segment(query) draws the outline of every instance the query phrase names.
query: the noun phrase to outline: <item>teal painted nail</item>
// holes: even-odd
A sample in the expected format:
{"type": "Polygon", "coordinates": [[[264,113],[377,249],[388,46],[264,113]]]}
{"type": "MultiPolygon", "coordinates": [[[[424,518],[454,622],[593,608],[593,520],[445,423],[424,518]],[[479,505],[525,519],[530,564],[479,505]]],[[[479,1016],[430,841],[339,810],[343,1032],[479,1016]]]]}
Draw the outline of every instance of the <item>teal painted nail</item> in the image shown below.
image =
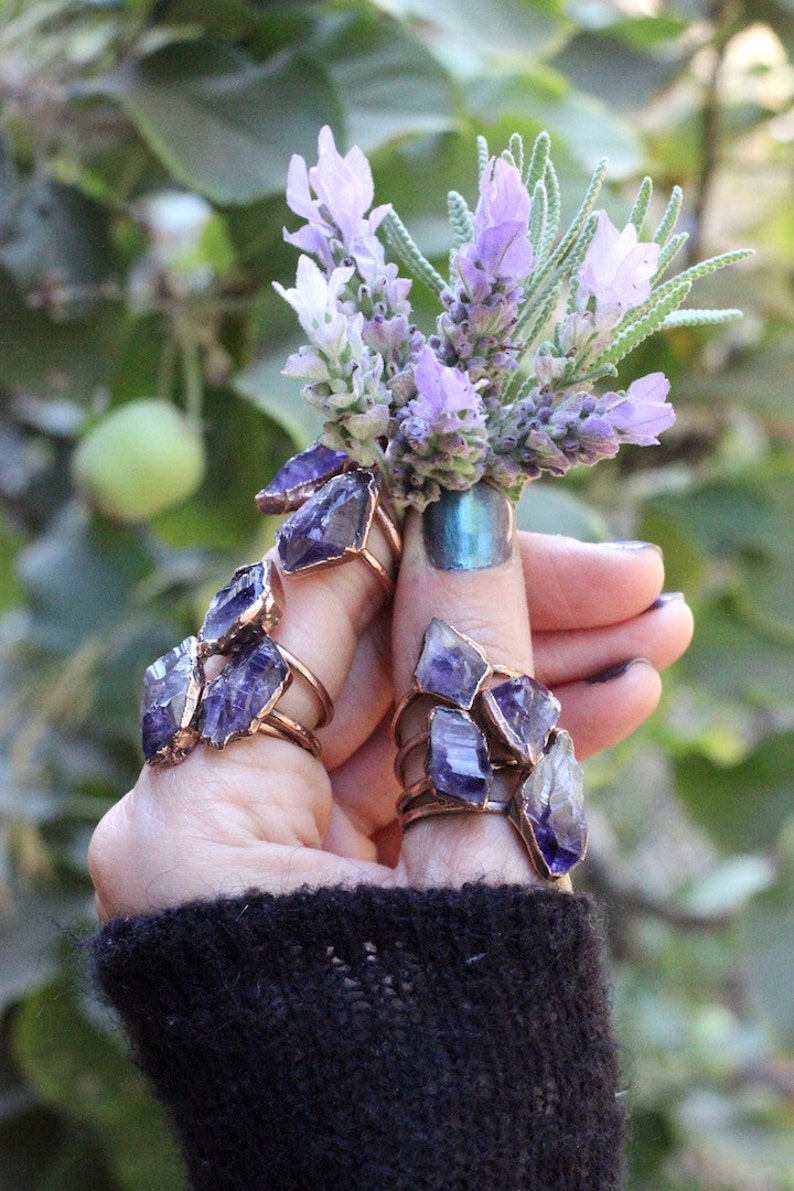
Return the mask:
{"type": "Polygon", "coordinates": [[[428,558],[436,569],[447,571],[466,571],[489,568],[506,562],[511,558],[514,526],[513,508],[506,497],[492,485],[482,481],[469,490],[461,492],[445,490],[439,500],[428,505],[423,514],[423,538],[428,558]]]}

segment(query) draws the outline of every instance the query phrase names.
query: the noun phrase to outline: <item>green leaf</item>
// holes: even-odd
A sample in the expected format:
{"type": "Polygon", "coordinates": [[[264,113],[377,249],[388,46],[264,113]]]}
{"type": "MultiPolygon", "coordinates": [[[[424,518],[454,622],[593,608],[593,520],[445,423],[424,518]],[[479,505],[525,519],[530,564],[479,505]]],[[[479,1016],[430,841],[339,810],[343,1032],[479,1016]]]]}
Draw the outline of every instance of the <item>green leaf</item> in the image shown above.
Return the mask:
{"type": "Polygon", "coordinates": [[[528,531],[569,536],[585,541],[599,541],[609,537],[609,530],[603,517],[557,482],[536,481],[526,487],[516,509],[516,521],[519,528],[528,531]]]}
{"type": "Polygon", "coordinates": [[[86,1020],[66,988],[53,986],[27,999],[14,1017],[13,1054],[28,1081],[44,1102],[72,1118],[80,1119],[91,1125],[101,1137],[108,1163],[115,1172],[124,1191],[171,1191],[183,1182],[175,1144],[164,1122],[164,1113],[151,1094],[144,1079],[121,1048],[86,1020]]]}
{"type": "Polygon", "coordinates": [[[19,575],[27,593],[39,644],[55,650],[68,652],[87,636],[114,625],[121,614],[130,607],[136,585],[151,569],[151,553],[145,538],[138,530],[126,529],[89,516],[76,506],[67,506],[44,534],[19,554],[19,575]]]}
{"type": "Polygon", "coordinates": [[[517,73],[509,76],[485,76],[472,82],[467,89],[467,107],[488,126],[498,119],[529,121],[534,130],[547,129],[552,136],[552,155],[556,157],[559,142],[565,144],[572,157],[587,171],[594,170],[602,158],[608,157],[610,176],[615,180],[635,175],[641,165],[641,144],[635,128],[629,122],[597,98],[574,91],[560,78],[554,91],[547,81],[541,86],[539,78],[517,73]]]}
{"type": "Polygon", "coordinates": [[[390,0],[388,7],[395,15],[413,23],[413,27],[453,77],[466,78],[486,70],[497,71],[546,56],[561,44],[565,37],[568,25],[560,0],[536,3],[519,0],[435,0],[430,10],[424,0],[390,0]]]}
{"type": "Polygon", "coordinates": [[[756,899],[749,907],[740,924],[739,949],[743,971],[754,1001],[766,1019],[771,1023],[780,1042],[790,1050],[794,1045],[794,982],[791,977],[794,966],[794,874],[787,872],[776,888],[756,899]]]}
{"type": "Polygon", "coordinates": [[[27,389],[40,396],[72,399],[86,405],[97,388],[107,383],[114,367],[114,353],[120,335],[121,323],[118,311],[108,304],[89,317],[58,323],[42,310],[32,310],[23,304],[21,296],[6,272],[0,270],[0,381],[13,389],[27,389]]]}
{"type": "Polygon", "coordinates": [[[18,186],[11,200],[4,206],[0,226],[0,264],[13,276],[20,289],[33,291],[42,303],[51,303],[61,317],[82,317],[94,306],[99,288],[108,278],[111,269],[107,211],[75,189],[56,182],[45,175],[37,173],[18,186]]]}
{"type": "Polygon", "coordinates": [[[457,95],[448,75],[421,43],[390,22],[361,17],[332,22],[328,32],[322,26],[307,51],[332,81],[344,109],[347,141],[369,152],[398,137],[451,130],[458,121],[457,95]]]}
{"type": "MultiPolygon", "coordinates": [[[[644,51],[644,46],[630,46],[622,39],[608,32],[579,32],[567,43],[562,51],[550,60],[550,65],[564,75],[576,89],[590,94],[605,102],[613,112],[632,114],[673,79],[684,68],[684,61],[676,55],[652,56],[644,51]]],[[[626,24],[636,25],[636,20],[626,24]]]]}
{"type": "Polygon", "coordinates": [[[791,813],[791,774],[794,770],[794,733],[790,732],[766,739],[751,755],[738,765],[721,767],[698,755],[675,759],[676,790],[697,823],[705,827],[720,846],[728,850],[743,853],[773,848],[786,819],[791,813]]]}
{"type": "MultiPolygon", "coordinates": [[[[302,449],[315,440],[322,429],[323,421],[317,410],[310,406],[300,395],[300,384],[293,378],[281,374],[289,345],[277,352],[261,357],[253,364],[236,375],[233,384],[236,392],[270,417],[290,437],[296,448],[302,449]]],[[[296,350],[300,342],[296,340],[292,347],[296,350]]]]}
{"type": "Polygon", "coordinates": [[[317,134],[322,124],[341,122],[336,96],[317,64],[310,64],[295,53],[283,52],[264,64],[258,64],[240,50],[208,37],[196,41],[170,45],[143,59],[126,61],[118,70],[91,85],[91,92],[104,94],[120,103],[149,145],[177,181],[221,204],[241,204],[284,190],[290,155],[296,153],[315,159],[317,134]]]}

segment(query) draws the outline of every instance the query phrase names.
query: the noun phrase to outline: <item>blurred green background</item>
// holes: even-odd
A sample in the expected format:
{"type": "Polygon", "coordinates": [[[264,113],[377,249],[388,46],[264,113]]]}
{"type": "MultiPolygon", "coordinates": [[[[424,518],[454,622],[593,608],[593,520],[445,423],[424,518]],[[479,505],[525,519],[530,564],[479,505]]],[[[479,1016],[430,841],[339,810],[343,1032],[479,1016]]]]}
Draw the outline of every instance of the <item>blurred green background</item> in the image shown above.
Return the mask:
{"type": "Polygon", "coordinates": [[[6,0],[0,6],[0,963],[0,1190],[167,1191],[183,1184],[168,1132],[107,1013],[92,1000],[72,940],[93,925],[84,854],[94,821],[133,781],[140,763],[136,703],[144,665],[195,627],[209,592],[270,542],[273,526],[257,514],[251,496],[316,425],[279,369],[295,340],[295,320],[269,283],[292,283],[297,253],[281,241],[287,161],[294,150],[314,161],[318,128],[329,121],[342,147],[357,143],[372,157],[378,201],[393,201],[423,250],[442,261],[448,246],[444,195],[452,186],[474,199],[476,133],[500,148],[510,132],[549,131],[563,186],[574,202],[600,155],[611,160],[605,203],[619,225],[642,173],[653,174],[660,208],[673,184],[683,185],[691,258],[749,244],[754,259],[700,283],[698,304],[742,306],[745,319],[718,329],[682,329],[646,343],[620,379],[662,368],[672,380],[678,423],[655,450],[623,449],[616,463],[531,487],[520,511],[526,526],[590,537],[652,538],[664,546],[670,589],[684,589],[698,616],[695,645],[667,679],[663,707],[634,739],[587,765],[593,844],[581,883],[603,898],[632,1129],[629,1186],[633,1191],[774,1191],[794,1187],[794,263],[794,3],[790,0],[536,0],[357,0],[283,4],[249,0],[6,0]],[[192,497],[136,523],[119,522],[141,490],[138,438],[164,441],[163,473],[187,490],[194,479],[183,456],[202,449],[187,423],[162,434],[160,406],[102,448],[119,481],[114,520],[90,511],[75,491],[71,458],[80,439],[137,398],[161,398],[184,410],[207,446],[207,475],[192,497]]]}

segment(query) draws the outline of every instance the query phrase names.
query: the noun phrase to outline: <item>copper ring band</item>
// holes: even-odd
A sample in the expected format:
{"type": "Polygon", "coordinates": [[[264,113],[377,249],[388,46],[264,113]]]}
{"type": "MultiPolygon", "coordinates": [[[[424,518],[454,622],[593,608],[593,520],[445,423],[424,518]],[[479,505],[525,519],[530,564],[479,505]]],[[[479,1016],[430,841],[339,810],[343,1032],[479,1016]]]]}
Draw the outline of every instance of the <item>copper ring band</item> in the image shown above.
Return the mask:
{"type": "Polygon", "coordinates": [[[334,705],[325,687],[313,672],[280,642],[274,642],[277,648],[292,672],[298,674],[312,690],[320,705],[321,713],[314,729],[324,727],[332,721],[334,713],[334,705]]]}
{"type": "Polygon", "coordinates": [[[405,784],[405,765],[408,758],[414,750],[421,746],[427,744],[429,740],[429,730],[425,729],[408,739],[399,749],[394,760],[394,773],[402,788],[405,784]]]}
{"type": "Polygon", "coordinates": [[[376,507],[375,516],[379,526],[387,541],[394,558],[395,563],[399,564],[402,554],[402,535],[394,513],[391,509],[386,507],[382,490],[376,507]]]}
{"type": "Polygon", "coordinates": [[[441,798],[428,779],[424,778],[408,787],[399,800],[397,806],[398,818],[403,832],[414,822],[424,818],[437,817],[443,815],[474,815],[493,814],[507,816],[512,800],[490,799],[481,807],[441,798]]]}
{"type": "Polygon", "coordinates": [[[389,600],[393,597],[395,589],[395,584],[388,572],[372,552],[365,547],[362,547],[351,554],[362,559],[374,573],[381,584],[389,600]]]}
{"type": "Polygon", "coordinates": [[[297,745],[308,752],[315,758],[319,756],[321,749],[320,743],[312,732],[294,720],[273,708],[259,725],[257,731],[264,735],[284,740],[297,745]]]}
{"type": "MultiPolygon", "coordinates": [[[[390,721],[389,730],[392,741],[402,751],[401,722],[409,707],[421,697],[432,699],[438,704],[444,706],[454,706],[455,704],[433,692],[424,691],[412,686],[398,701],[395,706],[390,721]]],[[[494,665],[489,667],[489,672],[484,676],[481,689],[486,689],[492,678],[498,678],[504,681],[521,676],[522,672],[514,668],[501,665],[494,665]]]]}

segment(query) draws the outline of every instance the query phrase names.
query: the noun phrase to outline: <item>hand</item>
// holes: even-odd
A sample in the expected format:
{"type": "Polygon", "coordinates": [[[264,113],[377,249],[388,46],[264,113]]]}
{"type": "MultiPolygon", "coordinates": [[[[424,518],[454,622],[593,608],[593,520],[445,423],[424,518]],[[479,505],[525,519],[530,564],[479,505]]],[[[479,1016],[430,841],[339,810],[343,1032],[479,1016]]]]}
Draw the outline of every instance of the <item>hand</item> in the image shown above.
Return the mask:
{"type": "MultiPolygon", "coordinates": [[[[201,746],[176,768],[144,769],[135,787],[101,821],[92,840],[89,860],[100,916],[149,912],[190,900],[236,894],[253,887],[277,893],[325,883],[456,883],[470,879],[530,881],[536,879],[516,833],[507,821],[491,816],[426,821],[412,826],[401,842],[393,808],[399,789],[392,772],[393,751],[386,728],[394,691],[406,690],[427,622],[437,614],[479,642],[491,660],[533,673],[531,620],[537,677],[551,687],[563,703],[561,725],[571,731],[580,760],[630,734],[653,710],[661,693],[658,672],[681,655],[691,637],[691,616],[682,598],[654,606],[663,582],[662,556],[652,546],[588,545],[564,538],[519,534],[515,545],[506,537],[504,562],[476,569],[449,570],[429,562],[419,517],[413,513],[406,524],[406,544],[393,611],[384,610],[382,588],[363,564],[353,563],[319,573],[285,577],[286,616],[273,634],[320,677],[337,705],[334,723],[318,733],[323,745],[322,764],[293,744],[259,735],[236,743],[220,754],[201,746]],[[648,659],[604,681],[588,682],[638,658],[648,659]]],[[[308,728],[317,720],[316,700],[302,683],[294,683],[278,706],[308,728]]],[[[373,551],[388,564],[387,543],[375,535],[373,551]]]]}

